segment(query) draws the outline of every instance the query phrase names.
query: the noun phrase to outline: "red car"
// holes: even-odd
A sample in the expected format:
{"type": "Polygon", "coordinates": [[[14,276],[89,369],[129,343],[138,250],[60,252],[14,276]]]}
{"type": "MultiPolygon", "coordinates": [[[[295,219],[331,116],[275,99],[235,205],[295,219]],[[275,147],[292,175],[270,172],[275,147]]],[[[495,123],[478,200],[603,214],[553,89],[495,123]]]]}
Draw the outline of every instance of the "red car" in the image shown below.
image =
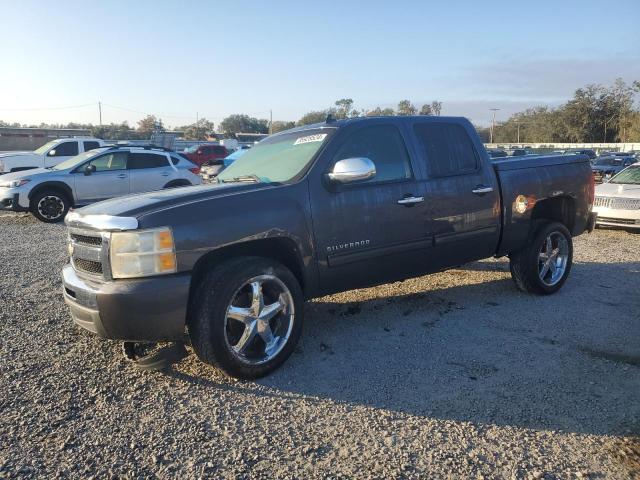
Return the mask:
{"type": "Polygon", "coordinates": [[[220,163],[221,165],[223,159],[230,154],[224,146],[212,144],[202,144],[190,147],[183,152],[183,155],[193,162],[200,166],[207,164],[215,165],[215,164],[220,163]]]}

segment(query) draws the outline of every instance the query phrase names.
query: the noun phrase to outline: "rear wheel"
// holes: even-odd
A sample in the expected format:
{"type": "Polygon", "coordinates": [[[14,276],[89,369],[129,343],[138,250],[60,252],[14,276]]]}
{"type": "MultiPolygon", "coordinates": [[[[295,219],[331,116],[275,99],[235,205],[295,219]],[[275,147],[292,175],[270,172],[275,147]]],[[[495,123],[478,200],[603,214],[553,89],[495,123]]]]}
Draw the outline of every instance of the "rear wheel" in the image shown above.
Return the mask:
{"type": "Polygon", "coordinates": [[[536,230],[527,246],[523,250],[510,254],[510,269],[513,280],[521,291],[539,294],[552,294],[560,289],[568,277],[572,264],[573,247],[571,235],[565,226],[557,222],[543,224],[536,230]]]}
{"type": "Polygon", "coordinates": [[[217,367],[230,376],[245,379],[257,378],[272,372],[290,356],[301,334],[304,309],[303,295],[297,279],[288,269],[276,261],[254,257],[244,257],[226,262],[208,273],[197,288],[191,308],[189,322],[189,330],[194,350],[201,359],[217,367]]]}
{"type": "Polygon", "coordinates": [[[67,213],[70,207],[70,202],[66,195],[56,190],[45,190],[33,196],[30,203],[30,209],[33,215],[40,220],[47,223],[53,223],[61,221],[67,213]]]}

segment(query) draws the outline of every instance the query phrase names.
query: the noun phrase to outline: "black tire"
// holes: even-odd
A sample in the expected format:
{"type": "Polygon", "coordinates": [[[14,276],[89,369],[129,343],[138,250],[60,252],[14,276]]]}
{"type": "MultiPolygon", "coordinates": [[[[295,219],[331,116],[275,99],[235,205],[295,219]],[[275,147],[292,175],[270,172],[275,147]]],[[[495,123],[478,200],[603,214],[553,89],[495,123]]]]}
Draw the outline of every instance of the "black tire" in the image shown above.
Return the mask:
{"type": "MultiPolygon", "coordinates": [[[[510,269],[513,280],[518,288],[525,292],[543,295],[553,294],[561,288],[567,279],[572,265],[573,249],[572,238],[569,231],[563,224],[556,222],[546,222],[539,225],[533,232],[526,247],[519,251],[510,254],[510,269]],[[547,238],[556,239],[561,242],[563,237],[567,248],[565,265],[561,275],[556,279],[547,281],[540,277],[545,264],[541,259],[542,250],[546,247],[547,238]]],[[[544,275],[552,276],[548,269],[544,275]]]]}
{"type": "Polygon", "coordinates": [[[192,185],[189,181],[185,180],[181,181],[173,181],[164,186],[163,189],[168,189],[182,187],[190,186],[192,185]]]}
{"type": "MultiPolygon", "coordinates": [[[[298,281],[291,271],[278,262],[270,259],[259,257],[241,257],[224,262],[206,274],[196,288],[190,307],[188,322],[189,333],[194,350],[201,360],[217,367],[227,375],[242,379],[255,379],[268,374],[281,365],[293,352],[301,334],[304,315],[304,297],[298,281]],[[274,336],[275,339],[282,338],[278,353],[261,363],[253,364],[246,359],[239,358],[241,354],[234,350],[240,342],[232,346],[228,337],[232,321],[227,319],[227,310],[231,304],[241,293],[250,280],[264,276],[275,277],[288,289],[290,302],[293,307],[292,314],[288,316],[284,310],[267,322],[273,321],[292,326],[288,327],[288,336],[274,336]]],[[[254,332],[254,344],[263,346],[267,356],[266,343],[254,332]]]]}
{"type": "Polygon", "coordinates": [[[56,189],[48,189],[37,192],[31,199],[30,204],[30,212],[39,220],[46,223],[56,223],[62,221],[66,215],[70,207],[71,203],[66,194],[56,189]]]}

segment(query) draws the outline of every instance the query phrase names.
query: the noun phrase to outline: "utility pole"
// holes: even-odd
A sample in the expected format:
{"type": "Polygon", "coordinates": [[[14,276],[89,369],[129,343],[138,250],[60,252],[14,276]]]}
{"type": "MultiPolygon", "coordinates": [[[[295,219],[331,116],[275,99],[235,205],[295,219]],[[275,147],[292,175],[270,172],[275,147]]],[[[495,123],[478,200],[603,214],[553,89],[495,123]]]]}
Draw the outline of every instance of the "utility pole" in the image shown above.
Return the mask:
{"type": "Polygon", "coordinates": [[[607,120],[605,120],[604,125],[604,134],[603,143],[607,143],[607,124],[613,120],[616,115],[615,113],[607,120]]]}
{"type": "Polygon", "coordinates": [[[99,125],[102,126],[102,116],[101,103],[99,100],[98,104],[99,110],[99,125]]]}
{"type": "Polygon", "coordinates": [[[272,110],[270,110],[270,116],[269,129],[269,133],[270,135],[273,134],[273,127],[272,129],[273,121],[272,110]]]}
{"type": "Polygon", "coordinates": [[[493,143],[494,135],[495,121],[496,111],[498,111],[501,109],[497,108],[489,108],[491,109],[489,110],[493,112],[492,117],[492,122],[490,132],[490,143],[493,143]]]}
{"type": "Polygon", "coordinates": [[[520,121],[518,120],[516,120],[517,126],[517,143],[520,144],[520,121]]]}
{"type": "Polygon", "coordinates": [[[199,146],[199,112],[196,112],[196,140],[199,146]]]}

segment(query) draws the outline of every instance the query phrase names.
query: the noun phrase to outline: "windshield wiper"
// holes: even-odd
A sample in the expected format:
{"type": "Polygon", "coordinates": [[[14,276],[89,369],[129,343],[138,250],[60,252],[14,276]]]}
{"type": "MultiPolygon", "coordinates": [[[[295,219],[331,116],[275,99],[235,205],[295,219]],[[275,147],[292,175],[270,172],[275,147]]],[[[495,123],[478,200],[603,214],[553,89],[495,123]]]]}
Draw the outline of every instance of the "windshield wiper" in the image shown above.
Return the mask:
{"type": "Polygon", "coordinates": [[[219,180],[224,183],[243,182],[256,183],[260,183],[261,181],[259,177],[255,175],[246,175],[242,176],[234,177],[230,179],[219,180]]]}

